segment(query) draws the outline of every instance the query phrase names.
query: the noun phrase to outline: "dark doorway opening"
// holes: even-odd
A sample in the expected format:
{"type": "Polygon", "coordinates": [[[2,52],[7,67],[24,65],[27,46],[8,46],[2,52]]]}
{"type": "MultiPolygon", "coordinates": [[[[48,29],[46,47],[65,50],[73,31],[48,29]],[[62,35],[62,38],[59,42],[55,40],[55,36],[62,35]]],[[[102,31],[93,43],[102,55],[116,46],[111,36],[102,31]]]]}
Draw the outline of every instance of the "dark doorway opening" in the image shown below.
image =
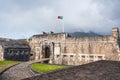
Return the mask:
{"type": "Polygon", "coordinates": [[[50,56],[50,48],[49,47],[45,47],[45,58],[49,58],[50,56]]]}
{"type": "MultiPolygon", "coordinates": [[[[43,49],[43,58],[49,58],[50,56],[50,46],[44,46],[43,49]]],[[[49,63],[49,60],[45,61],[42,63],[49,63]]]]}
{"type": "MultiPolygon", "coordinates": [[[[50,58],[51,50],[50,51],[50,46],[48,45],[43,45],[42,48],[42,58],[50,58]]],[[[49,63],[49,60],[45,61],[42,62],[44,63],[49,63]]]]}

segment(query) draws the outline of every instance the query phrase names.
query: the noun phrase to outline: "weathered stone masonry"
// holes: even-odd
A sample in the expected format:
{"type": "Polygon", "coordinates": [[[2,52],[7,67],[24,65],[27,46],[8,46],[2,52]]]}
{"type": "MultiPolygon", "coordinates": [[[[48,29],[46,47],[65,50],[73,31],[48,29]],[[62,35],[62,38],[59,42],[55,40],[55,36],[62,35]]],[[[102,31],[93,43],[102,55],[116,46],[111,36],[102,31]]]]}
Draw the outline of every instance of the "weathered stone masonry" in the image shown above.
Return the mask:
{"type": "Polygon", "coordinates": [[[46,33],[39,35],[35,35],[31,38],[29,42],[31,49],[31,53],[33,56],[32,55],[31,60],[38,60],[44,58],[50,58],[50,59],[49,63],[60,64],[74,65],[78,65],[95,61],[100,60],[120,60],[119,41],[119,29],[117,28],[113,28],[112,31],[112,35],[103,36],[89,37],[71,37],[66,33],[46,33]]]}
{"type": "Polygon", "coordinates": [[[0,60],[3,60],[3,50],[1,44],[0,47],[0,60]]]}
{"type": "Polygon", "coordinates": [[[43,58],[50,58],[49,63],[59,64],[74,65],[78,65],[87,63],[100,60],[120,60],[120,46],[119,29],[117,28],[113,28],[112,31],[112,35],[99,36],[89,37],[70,37],[70,35],[66,33],[56,33],[50,32],[52,33],[46,33],[44,32],[43,34],[37,35],[32,36],[28,41],[28,42],[25,40],[16,40],[4,39],[0,39],[0,60],[4,60],[4,59],[25,61],[32,60],[39,60],[43,58]]]}
{"type": "Polygon", "coordinates": [[[0,60],[11,60],[24,61],[28,61],[30,56],[30,48],[28,44],[25,40],[7,40],[7,42],[5,38],[3,41],[0,41],[0,60]]]}

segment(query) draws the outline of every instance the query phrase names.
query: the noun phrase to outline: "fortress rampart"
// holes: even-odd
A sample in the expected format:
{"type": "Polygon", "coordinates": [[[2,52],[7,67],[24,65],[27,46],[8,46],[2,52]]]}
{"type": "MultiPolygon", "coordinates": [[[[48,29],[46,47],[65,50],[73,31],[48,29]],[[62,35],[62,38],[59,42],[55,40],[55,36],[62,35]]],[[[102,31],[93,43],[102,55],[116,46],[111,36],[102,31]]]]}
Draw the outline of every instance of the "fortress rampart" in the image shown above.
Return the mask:
{"type": "Polygon", "coordinates": [[[119,46],[119,29],[117,28],[113,28],[112,31],[112,35],[101,36],[89,37],[71,37],[66,33],[48,33],[39,35],[35,35],[31,38],[30,43],[31,49],[34,56],[34,57],[30,58],[37,60],[38,59],[50,57],[50,63],[60,64],[77,65],[87,63],[94,61],[101,60],[119,60],[119,53],[120,55],[119,46]]]}

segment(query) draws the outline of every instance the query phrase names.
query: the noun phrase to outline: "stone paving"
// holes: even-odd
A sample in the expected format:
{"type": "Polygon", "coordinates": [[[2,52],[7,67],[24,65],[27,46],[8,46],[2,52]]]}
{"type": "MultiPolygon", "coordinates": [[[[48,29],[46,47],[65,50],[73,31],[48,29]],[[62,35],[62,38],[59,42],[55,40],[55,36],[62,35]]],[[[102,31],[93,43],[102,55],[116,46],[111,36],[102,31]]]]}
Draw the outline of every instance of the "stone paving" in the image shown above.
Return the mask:
{"type": "Polygon", "coordinates": [[[30,66],[33,63],[37,61],[32,61],[34,62],[25,62],[15,66],[9,69],[2,74],[0,80],[22,80],[20,79],[25,80],[120,80],[120,61],[100,61],[87,64],[73,67],[67,68],[69,69],[64,69],[51,72],[43,74],[35,74],[35,73],[31,71],[30,66]],[[29,77],[31,78],[28,78],[29,77]],[[27,79],[24,79],[25,78],[27,79]]]}
{"type": "Polygon", "coordinates": [[[99,62],[95,62],[83,65],[73,67],[66,69],[55,71],[48,73],[35,76],[30,78],[24,79],[22,80],[120,80],[120,62],[114,61],[97,61],[99,62]]]}
{"type": "MultiPolygon", "coordinates": [[[[6,71],[1,75],[0,76],[0,80],[19,80],[30,77],[37,75],[38,75],[38,74],[32,71],[31,68],[31,64],[34,63],[46,60],[48,59],[44,59],[42,60],[32,61],[28,62],[24,62],[12,67],[6,71]]],[[[39,74],[40,74],[40,73],[39,72],[39,74]]]]}

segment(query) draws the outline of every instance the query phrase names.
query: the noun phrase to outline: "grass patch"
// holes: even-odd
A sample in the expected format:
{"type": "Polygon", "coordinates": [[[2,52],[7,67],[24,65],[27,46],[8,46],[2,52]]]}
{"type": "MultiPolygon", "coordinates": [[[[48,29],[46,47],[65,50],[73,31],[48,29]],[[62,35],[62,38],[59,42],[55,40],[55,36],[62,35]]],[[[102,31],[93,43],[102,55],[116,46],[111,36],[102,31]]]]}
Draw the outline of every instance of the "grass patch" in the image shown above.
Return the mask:
{"type": "Polygon", "coordinates": [[[7,68],[11,66],[19,63],[20,62],[15,61],[11,61],[5,60],[4,61],[0,61],[0,72],[1,72],[7,68]]]}
{"type": "Polygon", "coordinates": [[[46,72],[52,71],[60,69],[68,68],[70,66],[66,66],[54,65],[46,64],[34,63],[36,64],[32,64],[32,69],[37,71],[45,73],[46,72]]]}

